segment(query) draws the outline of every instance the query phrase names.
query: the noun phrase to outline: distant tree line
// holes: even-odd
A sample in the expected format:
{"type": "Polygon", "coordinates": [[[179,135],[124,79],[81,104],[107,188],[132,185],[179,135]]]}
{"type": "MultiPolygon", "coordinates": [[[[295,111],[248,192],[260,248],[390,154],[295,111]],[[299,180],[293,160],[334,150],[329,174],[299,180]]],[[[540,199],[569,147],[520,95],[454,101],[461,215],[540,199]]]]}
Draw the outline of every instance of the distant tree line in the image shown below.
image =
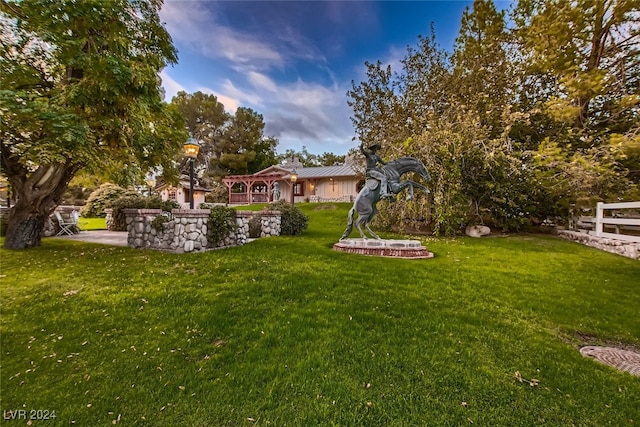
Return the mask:
{"type": "Polygon", "coordinates": [[[498,11],[491,0],[477,0],[463,13],[460,30],[452,54],[438,46],[433,30],[429,37],[420,37],[416,46],[409,47],[398,71],[381,62],[367,63],[367,80],[353,84],[348,94],[353,113],[352,119],[358,138],[365,143],[381,142],[387,158],[409,155],[421,158],[433,175],[432,192],[429,197],[388,206],[381,217],[430,222],[436,233],[453,235],[470,222],[484,222],[509,231],[550,218],[557,220],[565,219],[573,205],[590,205],[596,200],[617,201],[639,199],[640,165],[640,14],[635,0],[521,0],[510,12],[498,11]]]}

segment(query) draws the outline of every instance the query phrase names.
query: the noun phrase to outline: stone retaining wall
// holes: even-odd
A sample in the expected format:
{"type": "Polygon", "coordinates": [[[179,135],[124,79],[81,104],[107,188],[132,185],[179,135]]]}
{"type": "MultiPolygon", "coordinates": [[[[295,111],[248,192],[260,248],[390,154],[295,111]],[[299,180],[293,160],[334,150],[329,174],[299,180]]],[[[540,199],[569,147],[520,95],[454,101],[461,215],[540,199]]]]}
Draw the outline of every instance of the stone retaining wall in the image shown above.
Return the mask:
{"type": "Polygon", "coordinates": [[[339,202],[351,202],[353,201],[355,197],[350,195],[344,195],[339,197],[331,198],[321,197],[317,195],[312,195],[310,196],[309,197],[309,202],[313,203],[317,203],[324,202],[322,203],[339,202]]]}
{"type": "Polygon", "coordinates": [[[634,259],[640,259],[640,244],[636,243],[593,236],[584,232],[573,231],[569,230],[557,230],[557,235],[561,238],[578,242],[598,249],[617,254],[634,259]]]}
{"type": "Polygon", "coordinates": [[[113,215],[113,209],[111,208],[106,208],[104,209],[105,213],[105,218],[107,230],[112,231],[117,231],[115,228],[115,223],[113,215]]]}
{"type": "MultiPolygon", "coordinates": [[[[150,248],[166,250],[182,253],[186,252],[201,251],[213,248],[213,243],[207,240],[209,209],[173,209],[166,222],[162,223],[156,222],[154,228],[154,220],[163,214],[160,209],[125,209],[129,246],[137,248],[150,248]]],[[[238,246],[245,244],[249,237],[249,220],[256,215],[261,217],[261,237],[280,235],[280,211],[262,211],[258,212],[246,211],[236,211],[236,229],[214,247],[238,246]]]]}

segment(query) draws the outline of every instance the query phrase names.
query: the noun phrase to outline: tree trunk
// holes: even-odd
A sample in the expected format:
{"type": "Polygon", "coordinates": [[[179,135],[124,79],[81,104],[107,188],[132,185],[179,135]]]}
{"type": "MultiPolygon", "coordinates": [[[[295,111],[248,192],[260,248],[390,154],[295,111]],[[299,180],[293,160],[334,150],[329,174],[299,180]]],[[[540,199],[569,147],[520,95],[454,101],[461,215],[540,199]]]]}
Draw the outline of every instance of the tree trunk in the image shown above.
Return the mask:
{"type": "Polygon", "coordinates": [[[49,166],[39,167],[34,173],[9,175],[8,177],[14,191],[17,201],[11,210],[8,218],[6,236],[4,247],[8,249],[25,249],[40,246],[46,218],[51,214],[60,203],[70,181],[77,171],[77,167],[67,164],[55,164],[49,166]]]}
{"type": "Polygon", "coordinates": [[[5,242],[4,247],[11,249],[23,249],[40,246],[43,233],[45,219],[49,215],[45,215],[35,212],[24,212],[16,211],[17,204],[9,215],[5,242]]]}

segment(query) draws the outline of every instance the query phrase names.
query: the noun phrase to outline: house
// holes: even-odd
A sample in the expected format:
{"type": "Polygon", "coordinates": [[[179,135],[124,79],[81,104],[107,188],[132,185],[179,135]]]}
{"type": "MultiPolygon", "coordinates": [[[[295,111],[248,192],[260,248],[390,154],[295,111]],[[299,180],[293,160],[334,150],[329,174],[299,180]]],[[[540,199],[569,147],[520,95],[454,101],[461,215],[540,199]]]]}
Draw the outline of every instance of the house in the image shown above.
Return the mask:
{"type": "MultiPolygon", "coordinates": [[[[162,200],[172,200],[178,203],[183,208],[189,208],[189,203],[190,183],[188,178],[185,180],[182,176],[178,186],[174,186],[167,184],[161,184],[155,187],[154,191],[160,194],[162,200]]],[[[206,189],[198,185],[194,185],[194,208],[198,208],[201,203],[205,202],[205,197],[206,189]]]]}
{"type": "Polygon", "coordinates": [[[353,202],[364,182],[363,174],[358,172],[350,161],[346,165],[314,167],[304,167],[297,158],[287,159],[285,166],[275,165],[250,175],[229,175],[222,180],[228,189],[228,204],[237,204],[266,203],[282,199],[289,202],[293,201],[297,202],[308,201],[312,202],[335,201],[353,202]],[[294,172],[296,176],[295,184],[291,179],[294,172]],[[277,188],[279,193],[273,191],[277,188]]]}

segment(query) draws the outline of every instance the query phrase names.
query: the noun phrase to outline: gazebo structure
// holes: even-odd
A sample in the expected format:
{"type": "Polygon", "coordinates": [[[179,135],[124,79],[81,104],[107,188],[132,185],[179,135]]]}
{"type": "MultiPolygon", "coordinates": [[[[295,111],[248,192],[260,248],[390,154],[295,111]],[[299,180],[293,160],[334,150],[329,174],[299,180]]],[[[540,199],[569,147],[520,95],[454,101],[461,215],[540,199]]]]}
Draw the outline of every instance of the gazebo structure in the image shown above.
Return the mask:
{"type": "Polygon", "coordinates": [[[352,166],[346,165],[315,167],[303,167],[301,162],[296,158],[288,160],[284,166],[275,165],[250,175],[232,175],[225,177],[222,181],[228,189],[228,204],[268,203],[274,201],[274,194],[285,201],[352,201],[357,195],[363,181],[362,177],[352,166]],[[293,174],[297,175],[295,182],[291,179],[293,174]],[[274,192],[274,188],[278,188],[278,192],[274,192]]]}

